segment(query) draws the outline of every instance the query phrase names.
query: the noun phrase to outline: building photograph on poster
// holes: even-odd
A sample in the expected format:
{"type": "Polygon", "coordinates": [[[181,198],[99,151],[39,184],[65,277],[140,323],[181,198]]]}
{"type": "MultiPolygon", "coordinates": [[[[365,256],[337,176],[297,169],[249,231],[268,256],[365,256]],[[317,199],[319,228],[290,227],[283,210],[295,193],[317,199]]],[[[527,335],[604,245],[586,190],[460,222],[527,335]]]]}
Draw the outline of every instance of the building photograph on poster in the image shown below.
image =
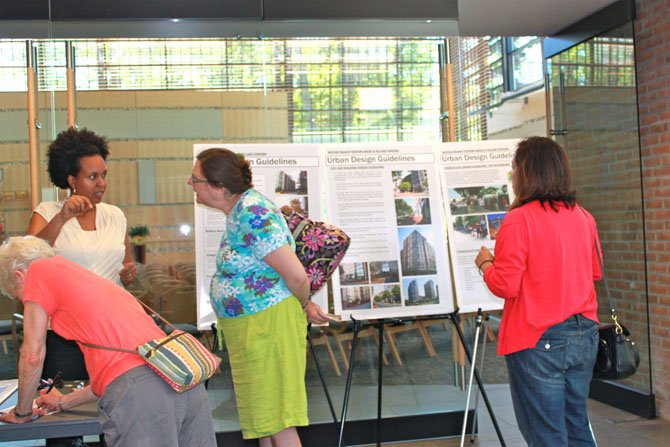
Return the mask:
{"type": "Polygon", "coordinates": [[[478,249],[488,241],[489,232],[485,214],[476,214],[478,215],[458,216],[452,218],[453,237],[452,242],[461,249],[467,248],[474,249],[478,249]]]}
{"type": "Polygon", "coordinates": [[[403,276],[425,275],[437,273],[437,268],[435,244],[435,235],[432,227],[403,227],[398,229],[398,239],[401,247],[400,251],[401,271],[403,276]]]}
{"type": "Polygon", "coordinates": [[[340,278],[340,284],[344,286],[348,285],[369,284],[370,280],[368,272],[367,263],[365,262],[356,262],[352,263],[341,263],[338,267],[340,278]]]}
{"type": "Polygon", "coordinates": [[[508,184],[502,185],[480,186],[453,188],[449,188],[448,192],[450,211],[452,215],[465,214],[469,214],[485,212],[506,211],[510,204],[508,189],[508,184]]]}
{"type": "Polygon", "coordinates": [[[400,284],[388,285],[385,284],[381,285],[372,285],[372,302],[373,308],[379,309],[384,308],[399,307],[402,305],[401,296],[400,284]]]}
{"type": "Polygon", "coordinates": [[[372,308],[371,297],[371,288],[368,286],[359,286],[357,287],[344,287],[340,289],[342,298],[342,306],[344,310],[352,311],[355,310],[368,310],[372,308]]]}
{"type": "Polygon", "coordinates": [[[427,195],[429,192],[428,187],[427,170],[414,170],[412,171],[391,171],[394,188],[394,195],[397,197],[403,197],[419,195],[427,195]]]}
{"type": "Polygon", "coordinates": [[[486,215],[489,231],[489,235],[491,240],[495,240],[506,213],[494,213],[486,215]]]}
{"type": "Polygon", "coordinates": [[[438,287],[435,276],[426,277],[406,278],[403,281],[403,289],[405,297],[405,304],[408,306],[419,306],[439,303],[438,287]]]}
{"type": "Polygon", "coordinates": [[[395,203],[396,221],[398,226],[411,225],[430,225],[432,222],[430,210],[430,199],[427,197],[422,197],[420,198],[396,198],[395,203]]]}
{"type": "Polygon", "coordinates": [[[309,215],[309,198],[306,196],[300,196],[285,194],[276,195],[274,201],[276,205],[280,208],[280,210],[286,214],[289,214],[294,211],[307,216],[309,215]]]}
{"type": "Polygon", "coordinates": [[[399,282],[398,262],[394,260],[389,260],[387,261],[378,261],[370,262],[370,271],[371,281],[373,284],[386,283],[395,283],[399,282]]]}
{"type": "Polygon", "coordinates": [[[308,192],[308,180],[307,182],[308,172],[304,170],[294,171],[287,171],[281,170],[277,172],[275,191],[276,194],[293,194],[306,195],[308,192]]]}

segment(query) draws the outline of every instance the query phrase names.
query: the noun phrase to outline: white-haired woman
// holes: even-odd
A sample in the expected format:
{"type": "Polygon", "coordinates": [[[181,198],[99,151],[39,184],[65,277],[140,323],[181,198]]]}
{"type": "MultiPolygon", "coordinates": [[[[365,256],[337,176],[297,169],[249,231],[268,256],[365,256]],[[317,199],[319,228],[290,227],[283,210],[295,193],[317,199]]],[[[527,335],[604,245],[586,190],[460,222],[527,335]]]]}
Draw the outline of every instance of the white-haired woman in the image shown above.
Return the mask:
{"type": "Polygon", "coordinates": [[[119,286],[60,256],[54,256],[53,249],[44,241],[32,236],[11,238],[0,246],[0,289],[24,304],[24,336],[19,364],[18,402],[12,412],[0,415],[0,422],[24,423],[43,413],[44,409],[64,411],[99,398],[100,423],[107,447],[134,446],[211,447],[216,445],[211,413],[203,384],[179,395],[149,367],[139,355],[81,346],[90,376],[90,385],[68,394],[62,394],[56,389],[42,395],[35,401],[40,409],[34,409],[33,400],[45,358],[45,339],[49,318],[53,330],[66,339],[88,344],[133,350],[139,345],[166,336],[132,295],[119,286]]]}

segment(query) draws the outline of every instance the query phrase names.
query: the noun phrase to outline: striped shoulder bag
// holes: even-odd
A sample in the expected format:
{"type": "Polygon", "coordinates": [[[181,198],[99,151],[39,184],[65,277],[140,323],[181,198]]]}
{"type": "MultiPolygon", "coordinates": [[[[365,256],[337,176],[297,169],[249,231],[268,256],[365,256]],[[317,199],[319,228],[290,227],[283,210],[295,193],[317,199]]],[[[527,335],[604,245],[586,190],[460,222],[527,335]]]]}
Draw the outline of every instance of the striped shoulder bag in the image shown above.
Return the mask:
{"type": "Polygon", "coordinates": [[[82,344],[91,348],[124,352],[139,355],[147,364],[156,373],[171,387],[178,393],[184,392],[209,379],[218,369],[221,359],[215,355],[194,337],[189,333],[179,330],[147,305],[138,300],[138,302],[161,320],[168,326],[172,327],[173,331],[166,337],[151,340],[138,346],[135,350],[111,347],[80,342],[82,344]]]}

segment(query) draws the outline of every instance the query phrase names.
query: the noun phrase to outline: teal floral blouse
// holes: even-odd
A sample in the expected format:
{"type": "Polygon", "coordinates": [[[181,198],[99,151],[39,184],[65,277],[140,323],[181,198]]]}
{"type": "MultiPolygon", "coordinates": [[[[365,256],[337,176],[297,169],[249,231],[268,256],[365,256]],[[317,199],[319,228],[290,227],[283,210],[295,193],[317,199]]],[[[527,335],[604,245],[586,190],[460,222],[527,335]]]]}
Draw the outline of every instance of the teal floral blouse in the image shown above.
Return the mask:
{"type": "Polygon", "coordinates": [[[210,294],[211,303],[218,317],[225,318],[243,316],[257,313],[282,301],[292,295],[281,276],[262,259],[285,244],[289,244],[295,250],[295,243],[281,212],[270,200],[253,189],[249,189],[243,193],[227,217],[226,230],[222,236],[216,260],[217,270],[211,281],[210,294]]]}

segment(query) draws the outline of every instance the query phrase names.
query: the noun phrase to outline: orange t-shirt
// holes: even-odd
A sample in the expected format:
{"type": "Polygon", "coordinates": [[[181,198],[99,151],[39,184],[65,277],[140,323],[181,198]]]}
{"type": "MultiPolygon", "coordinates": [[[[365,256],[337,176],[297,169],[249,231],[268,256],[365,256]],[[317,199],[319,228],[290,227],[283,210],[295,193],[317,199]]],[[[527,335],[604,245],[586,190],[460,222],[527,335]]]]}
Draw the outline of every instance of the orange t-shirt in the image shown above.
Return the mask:
{"type": "Polygon", "coordinates": [[[496,239],[494,264],[484,273],[484,280],[492,293],[505,300],[498,344],[498,355],[504,355],[533,347],[548,328],[564,321],[574,315],[579,314],[597,322],[597,305],[594,281],[602,278],[594,240],[598,238],[594,218],[579,206],[569,209],[558,203],[558,212],[552,210],[547,203],[543,208],[539,201],[533,201],[511,211],[505,217],[496,239]]]}
{"type": "MultiPolygon", "coordinates": [[[[58,256],[34,261],[28,268],[24,289],[24,302],[34,302],[42,307],[51,318],[51,327],[59,335],[66,339],[93,344],[133,350],[139,345],[152,339],[164,337],[165,333],[158,327],[133,296],[121,287],[62,257],[58,256]]],[[[145,363],[139,355],[114,351],[91,348],[78,344],[83,353],[93,392],[98,396],[102,396],[107,386],[116,378],[127,371],[145,363]]]]}

